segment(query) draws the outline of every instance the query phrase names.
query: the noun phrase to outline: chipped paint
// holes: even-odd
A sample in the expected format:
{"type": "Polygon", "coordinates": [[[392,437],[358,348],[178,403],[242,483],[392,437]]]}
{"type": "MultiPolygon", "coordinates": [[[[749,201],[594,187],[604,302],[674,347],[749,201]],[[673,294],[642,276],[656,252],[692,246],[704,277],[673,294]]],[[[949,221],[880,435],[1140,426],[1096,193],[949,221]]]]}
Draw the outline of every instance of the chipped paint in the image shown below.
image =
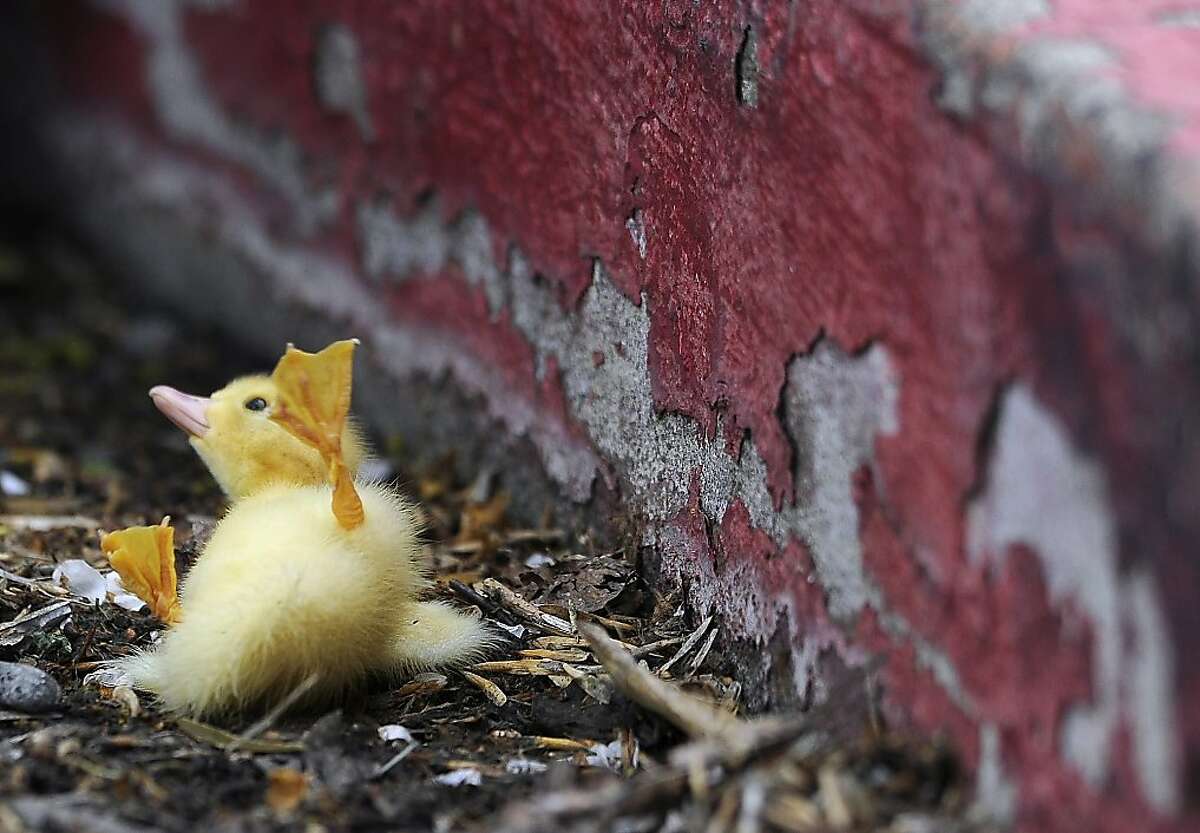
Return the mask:
{"type": "Polygon", "coordinates": [[[858,509],[851,496],[851,476],[856,469],[872,462],[876,437],[896,434],[899,429],[897,411],[898,385],[884,346],[875,343],[861,357],[848,357],[832,344],[822,341],[809,357],[798,357],[792,361],[784,394],[785,422],[798,451],[794,474],[797,496],[796,509],[785,510],[789,525],[809,544],[822,585],[828,590],[831,615],[847,620],[857,614],[867,602],[867,588],[862,562],[858,509]]]}
{"type": "Polygon", "coordinates": [[[314,70],[315,85],[318,98],[326,108],[352,117],[365,141],[373,140],[374,132],[368,106],[367,91],[362,72],[360,49],[356,38],[348,26],[342,23],[335,23],[326,27],[318,34],[314,70]]]}
{"type": "MultiPolygon", "coordinates": [[[[568,437],[559,421],[536,410],[531,404],[511,397],[502,379],[483,361],[442,340],[396,326],[344,263],[301,248],[276,243],[229,182],[194,164],[151,151],[130,133],[114,126],[71,121],[59,124],[54,137],[68,156],[83,166],[100,165],[119,170],[105,201],[116,207],[152,206],[193,228],[210,229],[225,250],[233,252],[251,272],[265,277],[281,303],[297,304],[340,322],[363,337],[372,351],[399,379],[419,375],[433,379],[451,372],[464,390],[481,395],[510,434],[530,437],[540,452],[542,464],[571,500],[582,501],[590,495],[592,482],[601,465],[594,452],[568,437]]],[[[203,274],[202,283],[236,298],[239,284],[253,284],[253,278],[225,263],[225,272],[203,274]]],[[[151,235],[138,242],[149,250],[126,253],[152,269],[152,264],[177,263],[179,254],[157,246],[151,235]]],[[[89,220],[102,230],[107,221],[103,208],[89,220]]],[[[172,276],[179,281],[188,280],[182,262],[172,276]]],[[[464,239],[464,259],[469,259],[471,234],[464,239]]]]}
{"type": "Polygon", "coordinates": [[[983,722],[980,727],[979,760],[976,779],[976,796],[971,814],[983,822],[1008,827],[1013,823],[1019,791],[1004,771],[1000,734],[994,724],[983,722]]]}
{"type": "Polygon", "coordinates": [[[1161,11],[1156,14],[1154,18],[1157,24],[1165,27],[1192,28],[1200,28],[1200,8],[1181,8],[1161,11]]]}
{"type": "Polygon", "coordinates": [[[434,274],[446,266],[451,257],[452,233],[443,222],[437,204],[432,202],[407,222],[401,223],[396,220],[385,197],[359,203],[356,214],[362,263],[367,275],[376,280],[387,280],[394,283],[422,274],[434,274]]]}
{"type": "MultiPolygon", "coordinates": [[[[931,0],[924,4],[918,34],[924,53],[940,70],[941,84],[937,100],[947,111],[963,119],[979,119],[993,128],[997,143],[1051,182],[1081,187],[1078,196],[1090,209],[1136,202],[1138,209],[1127,216],[1139,235],[1165,248],[1167,240],[1189,240],[1196,210],[1200,167],[1196,157],[1167,153],[1172,143],[1200,142],[1200,117],[1188,112],[1188,123],[1181,125],[1179,115],[1145,103],[1131,87],[1131,67],[1120,44],[1108,36],[1127,27],[1058,24],[1045,0],[981,0],[965,3],[931,0]]],[[[1123,315],[1116,322],[1149,361],[1157,361],[1190,345],[1191,331],[1178,325],[1140,326],[1142,315],[1123,315]]],[[[1157,85],[1157,91],[1188,88],[1173,80],[1157,85]]],[[[1129,25],[1130,37],[1138,38],[1143,29],[1129,25]]],[[[1133,66],[1144,70],[1155,62],[1137,61],[1133,66]]],[[[1173,20],[1173,10],[1159,13],[1173,20]]]]}
{"type": "MultiPolygon", "coordinates": [[[[1178,784],[1172,710],[1161,698],[1171,690],[1170,669],[1159,653],[1134,659],[1123,646],[1122,635],[1127,616],[1123,614],[1115,532],[1105,476],[1099,464],[1076,450],[1060,421],[1038,401],[1025,385],[1015,385],[1004,394],[983,492],[968,507],[968,552],[973,560],[1001,564],[1011,546],[1022,544],[1032,548],[1040,560],[1052,599],[1074,601],[1085,614],[1093,635],[1093,702],[1076,704],[1066,719],[1061,740],[1064,755],[1091,784],[1100,786],[1112,768],[1114,739],[1122,706],[1122,680],[1132,675],[1131,690],[1139,693],[1130,715],[1138,755],[1154,760],[1151,771],[1169,785],[1178,784]]],[[[1152,591],[1143,581],[1133,598],[1134,626],[1142,640],[1157,636],[1160,651],[1169,644],[1152,591]]],[[[1176,787],[1154,787],[1165,807],[1169,803],[1162,792],[1176,787]]]]}
{"type": "Polygon", "coordinates": [[[630,235],[632,241],[641,259],[645,261],[647,250],[647,239],[643,213],[640,209],[636,209],[631,216],[626,221],[626,228],[630,235]]]}
{"type": "Polygon", "coordinates": [[[1179,811],[1182,800],[1179,774],[1181,757],[1176,724],[1176,706],[1174,696],[1174,662],[1169,648],[1171,641],[1160,605],[1154,579],[1147,571],[1139,570],[1125,580],[1124,616],[1130,636],[1127,652],[1128,673],[1124,673],[1125,701],[1132,727],[1136,775],[1149,804],[1158,812],[1169,815],[1179,811]]]}
{"type": "Polygon", "coordinates": [[[536,280],[519,250],[513,249],[508,270],[500,270],[479,246],[466,258],[459,253],[457,229],[470,226],[482,241],[488,237],[483,219],[474,213],[446,228],[436,205],[428,206],[409,221],[400,218],[379,201],[359,207],[359,227],[368,274],[401,282],[413,273],[436,274],[454,261],[470,283],[485,287],[490,303],[507,298],[513,322],[535,348],[540,369],[551,355],[556,359],[571,413],[583,426],[602,457],[611,462],[636,503],[651,521],[666,522],[688,502],[691,471],[700,470],[702,507],[710,519],[720,523],[731,500],[743,501],[755,525],[782,546],[792,536],[809,546],[833,616],[848,622],[868,601],[868,582],[863,570],[857,510],[851,495],[851,474],[870,462],[876,436],[897,433],[897,384],[883,345],[873,345],[859,357],[850,357],[827,340],[791,362],[783,396],[787,429],[801,452],[796,462],[797,503],[777,510],[768,488],[766,467],[751,438],[745,441],[737,460],[727,453],[721,432],[708,441],[693,420],[677,414],[656,414],[649,371],[650,315],[645,297],[635,305],[613,286],[600,262],[594,263],[593,278],[575,314],[564,311],[545,283],[536,280]]]}
{"type": "Polygon", "coordinates": [[[737,81],[737,98],[740,104],[752,108],[758,107],[759,83],[758,43],[757,35],[753,27],[748,26],[744,31],[743,39],[735,60],[735,73],[737,81]]]}
{"type": "Polygon", "coordinates": [[[1051,10],[1048,0],[967,0],[961,4],[961,16],[971,23],[973,30],[986,33],[1009,32],[1033,21],[1044,18],[1049,15],[1051,10]]]}

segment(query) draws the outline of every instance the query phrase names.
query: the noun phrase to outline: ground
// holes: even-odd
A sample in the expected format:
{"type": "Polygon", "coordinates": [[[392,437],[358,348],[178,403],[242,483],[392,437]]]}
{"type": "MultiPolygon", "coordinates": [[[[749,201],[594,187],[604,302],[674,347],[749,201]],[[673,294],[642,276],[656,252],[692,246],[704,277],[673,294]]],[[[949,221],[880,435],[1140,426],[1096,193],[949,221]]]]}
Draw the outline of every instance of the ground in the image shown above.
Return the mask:
{"type": "Polygon", "coordinates": [[[97,532],[172,517],[183,574],[223,510],[224,498],[177,430],[156,412],[144,392],[156,382],[204,393],[264,363],[134,297],[68,240],[38,227],[14,233],[0,247],[0,461],[6,484],[0,505],[0,658],[49,671],[63,689],[59,706],[41,715],[0,708],[0,830],[430,830],[728,830],[779,829],[971,830],[966,786],[951,750],[934,739],[899,738],[882,726],[869,687],[840,692],[836,722],[827,710],[732,723],[749,738],[748,754],[730,752],[729,733],[685,732],[623,692],[627,681],[574,630],[578,621],[600,623],[668,681],[671,698],[685,689],[722,715],[739,713],[742,697],[723,650],[721,622],[693,622],[674,596],[657,592],[640,578],[640,548],[598,549],[586,530],[514,529],[505,518],[504,477],[488,470],[456,483],[449,462],[426,470],[405,471],[400,438],[375,438],[383,468],[425,506],[431,520],[428,537],[440,595],[472,605],[514,636],[473,679],[457,671],[375,683],[367,695],[328,713],[298,713],[257,722],[258,714],[221,727],[176,718],[157,709],[152,697],[88,677],[103,661],[149,645],[163,626],[147,613],[73,597],[51,578],[56,563],[81,558],[106,571],[97,532]],[[33,628],[10,624],[32,611],[51,610],[66,599],[70,613],[33,628]],[[705,754],[705,768],[685,767],[694,754],[705,754]]]}

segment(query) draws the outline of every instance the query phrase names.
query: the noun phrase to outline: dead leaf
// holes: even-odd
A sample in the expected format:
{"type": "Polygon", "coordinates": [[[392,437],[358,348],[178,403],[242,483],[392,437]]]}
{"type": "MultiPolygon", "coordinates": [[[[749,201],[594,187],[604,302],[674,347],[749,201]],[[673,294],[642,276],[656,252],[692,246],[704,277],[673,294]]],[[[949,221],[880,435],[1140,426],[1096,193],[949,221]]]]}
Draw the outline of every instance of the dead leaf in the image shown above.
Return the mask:
{"type": "Polygon", "coordinates": [[[446,481],[441,479],[425,478],[421,478],[417,484],[418,495],[423,502],[429,502],[438,499],[448,491],[448,485],[446,481]]]}
{"type": "Polygon", "coordinates": [[[510,496],[504,491],[498,493],[485,503],[471,504],[465,507],[461,515],[460,530],[455,543],[475,541],[499,530],[510,502],[510,496]]]}
{"type": "Polygon", "coordinates": [[[396,697],[404,697],[422,695],[428,695],[439,691],[446,687],[448,680],[444,675],[432,672],[420,673],[396,691],[396,697]]]}
{"type": "Polygon", "coordinates": [[[543,595],[543,601],[551,601],[577,611],[592,613],[603,609],[627,587],[633,578],[632,570],[629,565],[608,556],[599,556],[584,561],[578,569],[559,576],[543,595]]]}
{"type": "Polygon", "coordinates": [[[307,775],[293,768],[281,767],[271,771],[268,776],[269,784],[266,796],[266,802],[276,813],[281,815],[290,814],[302,803],[308,793],[309,785],[309,779],[307,775]]]}

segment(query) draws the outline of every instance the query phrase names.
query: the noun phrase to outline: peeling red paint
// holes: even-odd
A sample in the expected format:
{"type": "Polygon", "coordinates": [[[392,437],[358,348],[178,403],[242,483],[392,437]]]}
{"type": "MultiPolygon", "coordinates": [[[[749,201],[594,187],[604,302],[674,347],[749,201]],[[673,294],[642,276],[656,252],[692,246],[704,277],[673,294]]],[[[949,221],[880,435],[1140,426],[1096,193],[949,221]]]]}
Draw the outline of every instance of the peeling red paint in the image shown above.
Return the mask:
{"type": "Polygon", "coordinates": [[[961,567],[948,581],[934,581],[907,553],[869,484],[859,490],[864,552],[869,572],[880,586],[891,610],[900,613],[925,640],[942,647],[981,713],[1006,730],[1011,728],[1054,747],[1062,718],[1070,704],[1087,699],[1091,686],[1091,639],[1087,620],[1065,603],[1051,604],[1035,555],[1026,547],[1016,546],[1006,553],[1002,567],[993,571],[986,562],[961,567]],[[946,640],[943,635],[953,632],[956,638],[946,640]]]}
{"type": "Polygon", "coordinates": [[[831,620],[825,602],[824,590],[814,581],[796,579],[811,577],[814,573],[811,555],[803,543],[792,538],[781,551],[767,534],[755,528],[742,501],[733,501],[719,527],[720,550],[726,559],[741,567],[750,567],[754,576],[766,588],[785,589],[801,638],[814,642],[822,648],[831,646],[844,647],[841,631],[831,620]]]}
{"type": "Polygon", "coordinates": [[[542,378],[537,377],[534,351],[523,335],[512,325],[510,313],[506,310],[494,317],[489,310],[484,292],[472,287],[455,272],[444,275],[409,279],[399,285],[382,290],[397,320],[405,321],[416,331],[427,331],[430,338],[451,340],[483,364],[499,372],[511,393],[537,410],[549,414],[573,441],[584,444],[588,442],[586,433],[568,411],[556,359],[548,357],[542,378]]]}
{"type": "Polygon", "coordinates": [[[896,641],[887,634],[875,611],[867,610],[856,624],[855,637],[857,643],[888,658],[880,673],[880,686],[896,699],[885,700],[884,707],[890,722],[894,725],[944,733],[952,739],[967,767],[974,767],[980,757],[978,726],[936,681],[932,671],[921,664],[912,643],[896,641]]]}

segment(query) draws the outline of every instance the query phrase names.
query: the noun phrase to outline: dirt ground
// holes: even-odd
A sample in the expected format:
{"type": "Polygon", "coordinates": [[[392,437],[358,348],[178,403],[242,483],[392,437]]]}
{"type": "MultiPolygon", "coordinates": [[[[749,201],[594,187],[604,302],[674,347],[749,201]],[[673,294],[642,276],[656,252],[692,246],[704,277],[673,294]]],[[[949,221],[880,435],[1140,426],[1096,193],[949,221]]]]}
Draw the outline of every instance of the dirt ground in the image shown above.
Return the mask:
{"type": "Polygon", "coordinates": [[[893,736],[866,704],[856,720],[825,720],[824,712],[751,720],[740,714],[741,690],[727,668],[719,622],[690,619],[676,598],[655,594],[639,577],[636,550],[600,551],[578,530],[513,528],[506,517],[503,479],[482,471],[470,482],[453,482],[450,464],[412,472],[386,454],[397,438],[376,438],[383,468],[424,504],[431,517],[430,546],[442,596],[473,605],[513,636],[510,644],[468,676],[457,671],[375,682],[368,695],[327,714],[290,714],[263,724],[257,714],[221,727],[174,718],[158,709],[152,697],[90,677],[104,661],[150,645],[163,626],[147,613],[74,597],[52,577],[56,564],[78,558],[106,571],[97,532],[172,517],[182,573],[223,511],[223,497],[180,433],[155,411],[145,391],[157,382],[204,394],[241,372],[266,369],[210,332],[195,329],[132,295],[63,238],[37,229],[0,246],[0,574],[0,661],[28,663],[51,674],[63,689],[57,707],[39,715],[0,707],[0,830],[162,831],[509,830],[848,830],[972,831],[966,786],[952,753],[934,741],[893,736]],[[665,681],[668,698],[688,696],[734,721],[730,732],[711,734],[625,690],[627,673],[665,681]],[[641,672],[613,670],[575,627],[582,621],[597,623],[645,662],[641,672]]]}

